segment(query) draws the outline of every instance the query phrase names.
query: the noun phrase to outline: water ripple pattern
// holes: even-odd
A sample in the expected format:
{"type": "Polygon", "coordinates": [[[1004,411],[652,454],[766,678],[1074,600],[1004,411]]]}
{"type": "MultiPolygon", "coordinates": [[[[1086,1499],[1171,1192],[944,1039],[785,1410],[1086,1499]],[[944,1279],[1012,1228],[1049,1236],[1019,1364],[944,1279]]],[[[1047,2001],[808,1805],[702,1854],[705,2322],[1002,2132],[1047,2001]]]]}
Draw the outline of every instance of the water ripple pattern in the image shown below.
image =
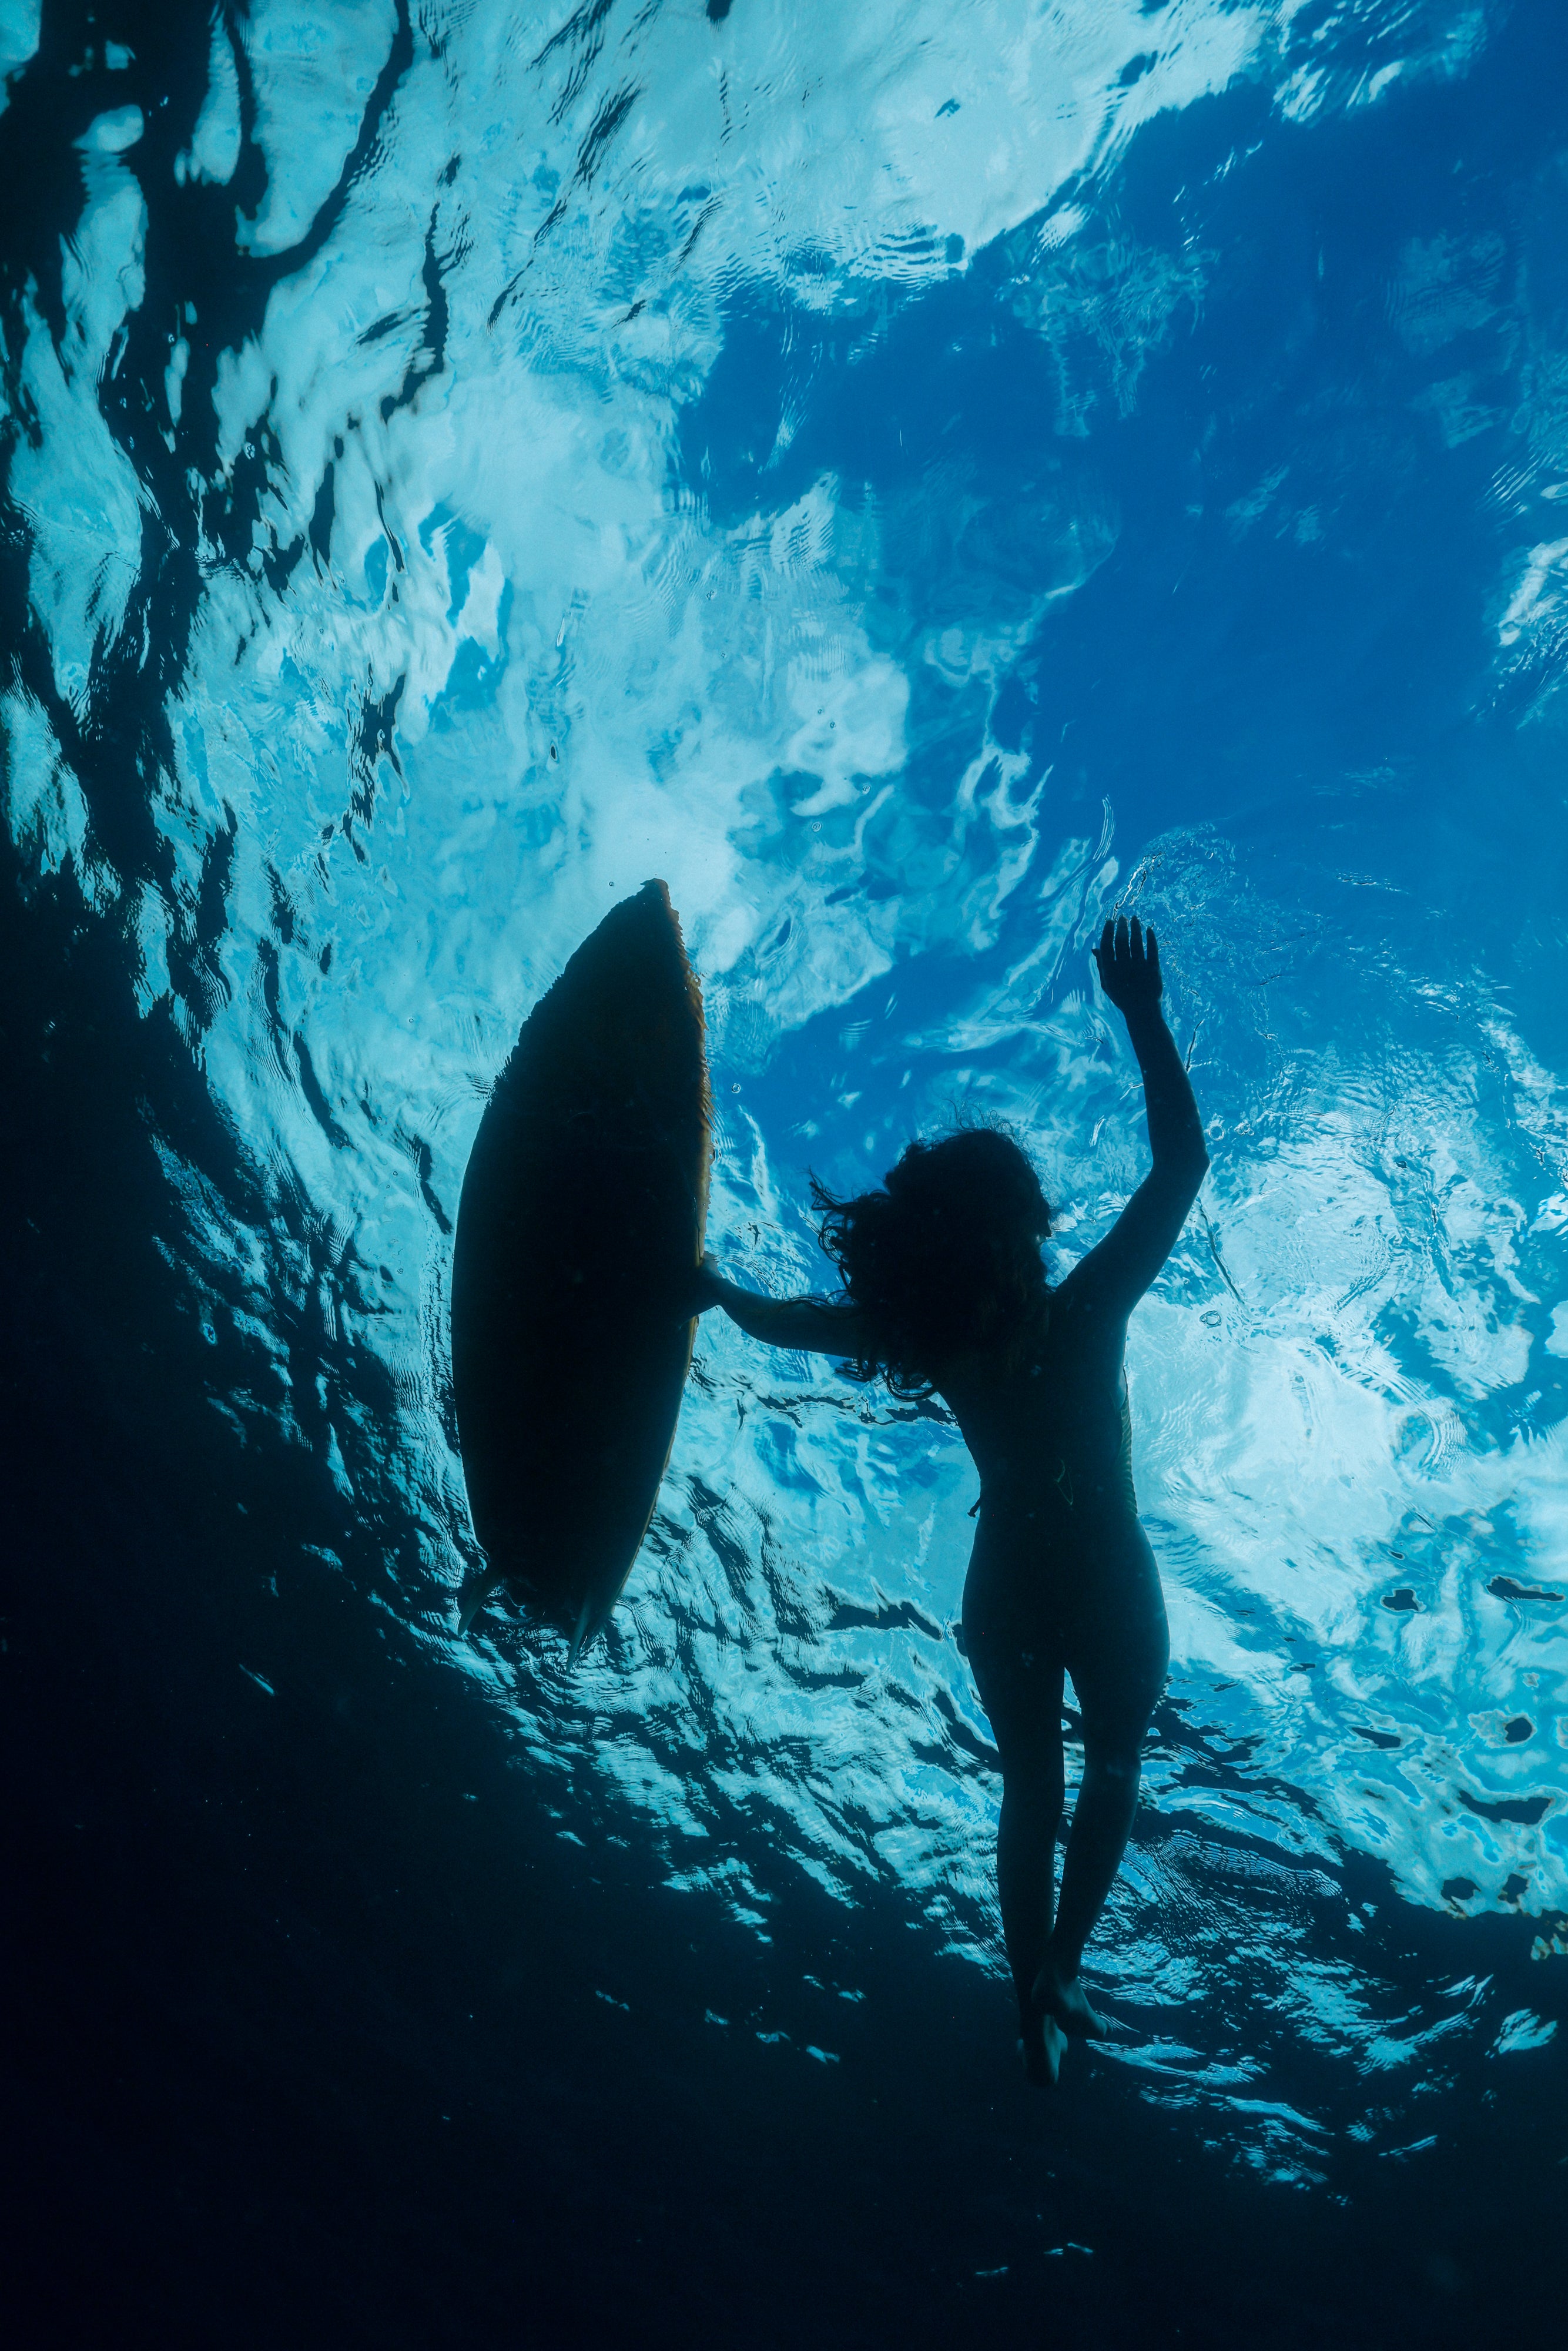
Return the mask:
{"type": "Polygon", "coordinates": [[[1309,2180],[1336,2129],[1407,2152],[1461,2045],[1525,2065],[1552,2028],[1469,1981],[1411,1986],[1376,1934],[1380,1901],[1531,1915],[1544,1976],[1566,1950],[1568,1112],[1563,1083],[1560,764],[1568,622],[1568,286],[1559,256],[1568,154],[1544,127],[1451,169],[1442,125],[1489,69],[1488,9],[1108,0],[527,5],[259,0],[141,53],[8,30],[1,131],[71,209],[5,287],[5,820],[30,862],[126,942],[140,1005],[199,1070],[233,1149],[217,1166],[156,1125],[180,1214],[168,1259],[214,1348],[213,1408],[244,1444],[264,1426],[311,1454],[383,1547],[369,1590],[511,1725],[532,1769],[599,1790],[603,1823],[765,1934],[780,1884],[803,1870],[848,1910],[878,1880],[983,1966],[998,1966],[990,1734],[954,1640],[976,1480],[946,1420],[706,1323],[654,1527],[606,1644],[570,1677],[555,1641],[496,1614],[459,1642],[454,1593],[471,1549],[447,1384],[445,1302],[455,1205],[485,1095],[528,1007],[613,900],[664,876],[706,987],[719,1118],[713,1245],[763,1286],[821,1285],[805,1179],[873,1180],[909,1134],[967,1104],[1016,1121],[1046,1171],[1065,1269],[1117,1213],[1144,1149],[1134,1062],[1092,992],[1086,944],[1124,906],[1158,925],[1214,1157],[1199,1211],[1131,1335],[1137,1487],[1169,1589],[1175,1654],[1135,1839],[1095,1961],[1148,2097],[1208,2108],[1249,2165],[1309,2180]]]}

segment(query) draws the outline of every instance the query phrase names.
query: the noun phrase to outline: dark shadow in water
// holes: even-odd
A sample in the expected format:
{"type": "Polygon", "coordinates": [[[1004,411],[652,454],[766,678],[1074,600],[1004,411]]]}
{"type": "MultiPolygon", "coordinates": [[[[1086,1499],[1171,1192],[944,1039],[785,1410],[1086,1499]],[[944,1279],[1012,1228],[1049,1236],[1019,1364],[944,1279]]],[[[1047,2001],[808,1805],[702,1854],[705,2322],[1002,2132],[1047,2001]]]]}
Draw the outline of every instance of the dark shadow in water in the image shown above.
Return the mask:
{"type": "MultiPolygon", "coordinates": [[[[52,2339],[148,2311],[165,2344],[256,2343],[374,2338],[387,2346],[607,2340],[617,2330],[779,2346],[1075,2340],[1307,2351],[1458,2345],[1505,2307],[1521,2326],[1540,2311],[1560,2179],[1555,2115],[1514,2097],[1492,2105],[1498,2064],[1477,2053],[1439,2147],[1401,2163],[1338,2142],[1329,2190],[1285,2196],[1202,2149],[1180,2106],[1140,2102],[1111,2064],[1085,2063],[1046,2112],[1010,2076],[1002,1987],[940,1949],[895,1897],[871,1891],[850,1914],[802,1880],[770,1912],[768,1944],[657,1882],[663,1867],[633,1842],[610,1842],[594,1790],[540,1783],[499,1723],[371,1597],[416,1566],[410,1527],[354,1515],[310,1454],[237,1431],[209,1402],[232,1389],[155,1244],[179,1219],[152,1150],[147,1112],[241,1201],[245,1186],[185,1049],[167,1023],[134,1018],[121,946],[49,883],[24,908],[7,852],[0,957],[9,1127],[0,1246],[12,1343],[3,1447],[10,1539],[5,1656],[6,1940],[16,2029],[8,2038],[13,2296],[48,2309],[52,2339]]],[[[1412,1988],[1494,1970],[1511,2004],[1545,2006],[1528,1919],[1443,1920],[1399,1903],[1380,1867],[1351,1856],[1339,1891],[1368,1911],[1368,1963],[1412,1988]]],[[[1228,1865],[1289,1889],[1278,1864],[1237,1847],[1228,1865]]]]}

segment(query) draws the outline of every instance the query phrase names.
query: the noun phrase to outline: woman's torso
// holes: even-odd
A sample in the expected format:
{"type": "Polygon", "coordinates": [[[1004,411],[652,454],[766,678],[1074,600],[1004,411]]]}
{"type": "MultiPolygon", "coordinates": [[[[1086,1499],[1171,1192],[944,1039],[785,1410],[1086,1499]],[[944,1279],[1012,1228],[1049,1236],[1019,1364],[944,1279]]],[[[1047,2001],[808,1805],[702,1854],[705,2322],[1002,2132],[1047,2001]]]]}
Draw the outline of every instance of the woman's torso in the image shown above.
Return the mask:
{"type": "Polygon", "coordinates": [[[1123,1361],[1125,1322],[1096,1314],[1092,1300],[1077,1297],[1071,1278],[1047,1295],[1028,1333],[1009,1347],[977,1350],[946,1365],[937,1389],[953,1412],[980,1474],[982,1533],[1024,1544],[1033,1556],[1093,1554],[1101,1558],[1128,1547],[1144,1551],[1131,1468],[1131,1425],[1123,1361]]]}
{"type": "Polygon", "coordinates": [[[1123,1361],[1126,1316],[1108,1310],[1094,1288],[1069,1278],[1047,1298],[1021,1345],[981,1352],[949,1365],[939,1384],[981,1473],[979,1522],[965,1590],[963,1621],[967,1653],[988,1707],[1007,1710],[1009,1677],[1023,1667],[1055,1663],[1071,1672],[1081,1703],[1113,1710],[1132,1665],[1144,1658],[1141,1684],[1157,1685],[1165,1671],[1166,1635],[1157,1565],[1138,1520],[1131,1468],[1131,1430],[1123,1361]]]}

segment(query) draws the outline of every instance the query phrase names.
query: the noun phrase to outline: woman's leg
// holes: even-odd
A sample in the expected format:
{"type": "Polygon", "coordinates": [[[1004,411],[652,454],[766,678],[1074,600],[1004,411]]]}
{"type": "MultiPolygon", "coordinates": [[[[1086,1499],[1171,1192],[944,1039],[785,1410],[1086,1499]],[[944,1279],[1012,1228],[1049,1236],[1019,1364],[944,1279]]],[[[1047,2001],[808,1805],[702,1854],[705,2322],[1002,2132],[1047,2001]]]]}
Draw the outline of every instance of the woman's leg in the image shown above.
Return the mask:
{"type": "Polygon", "coordinates": [[[1047,1953],[1034,1989],[1035,2001],[1070,2033],[1102,2038],[1106,2028],[1089,2005],[1078,1979],[1084,1946],[1103,1909],[1128,1842],[1139,1792],[1142,1744],[1168,1667],[1168,1637],[1158,1579],[1151,1553],[1142,1573],[1106,1581],[1096,1589],[1092,1614],[1068,1660],[1082,1719],[1084,1766],[1064,1859],[1061,1896],[1047,1953]]]}
{"type": "Polygon", "coordinates": [[[1086,2001],[1079,1979],[1083,1948],[1102,1911],[1121,1863],[1134,1815],[1140,1780],[1139,1743],[1107,1747],[1092,1742],[1086,1731],[1084,1767],[1064,1860],[1061,1901],[1045,1960],[1037,1981],[1037,1996],[1067,2032],[1102,2038],[1106,2028],[1086,2001]]]}
{"type": "Polygon", "coordinates": [[[1061,1726],[1063,1668],[1021,1652],[1012,1638],[986,1633],[967,1617],[968,1655],[997,1741],[1003,1781],[997,1854],[998,1884],[1005,1945],[1018,2000],[1025,2068],[1030,2081],[1044,2086],[1055,2083],[1063,2045],[1062,2034],[1032,1998],[1036,1982],[1049,1952],[1052,1928],[1055,1850],[1062,1810],[1064,1774],[1061,1726]]]}
{"type": "Polygon", "coordinates": [[[1064,1771],[1061,1729],[1061,1668],[1038,1674],[1048,1715],[1021,1722],[1015,1717],[1004,1731],[993,1715],[1002,1762],[1003,1788],[997,1850],[998,1883],[1005,1943],[1022,2016],[1027,2022],[1032,2013],[1032,1989],[1051,1941],[1055,1853],[1063,1804],[1064,1771]]]}
{"type": "Polygon", "coordinates": [[[1053,1770],[1043,1756],[1003,1771],[1003,1797],[998,1843],[998,1881],[1006,1947],[1019,2005],[1020,2046],[1026,2077],[1035,2086],[1054,2086],[1066,2044],[1065,2031],[1034,1995],[1042,1970],[1050,1965],[1055,1847],[1063,1789],[1062,1759],[1059,1736],[1053,1770]]]}

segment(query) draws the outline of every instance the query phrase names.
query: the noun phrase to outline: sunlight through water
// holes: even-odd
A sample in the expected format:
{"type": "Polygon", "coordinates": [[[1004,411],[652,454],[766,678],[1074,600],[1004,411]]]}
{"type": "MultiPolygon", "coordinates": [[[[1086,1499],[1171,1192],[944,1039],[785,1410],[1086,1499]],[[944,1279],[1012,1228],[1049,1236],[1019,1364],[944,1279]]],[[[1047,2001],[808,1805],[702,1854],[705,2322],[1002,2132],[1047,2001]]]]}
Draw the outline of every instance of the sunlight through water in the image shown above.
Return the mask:
{"type": "MultiPolygon", "coordinates": [[[[827,1287],[806,1187],[875,1181],[907,1139],[967,1107],[1014,1121],[1056,1206],[1059,1271],[1103,1232],[1146,1164],[1136,1064],[1093,986],[1087,945],[1116,909],[1155,923],[1213,1157],[1198,1210],[1130,1334],[1137,1492],[1167,1586],[1174,1655],[1129,1856],[1089,1969],[1129,2032],[1107,2054],[1155,2099],[1208,2111],[1249,2166],[1302,2181],[1376,2081],[1378,2143],[1416,2139],[1462,2044],[1522,2065],[1552,2027],[1471,1980],[1410,1983],[1376,1935],[1381,1891],[1449,1916],[1524,1912],[1545,1974],[1568,1950],[1568,1140],[1558,855],[1568,603],[1568,147],[1537,124],[1459,185],[1441,126],[1489,56],[1482,7],[1113,0],[470,5],[261,0],[214,29],[177,103],[144,106],[135,63],[72,150],[74,226],[41,242],[4,322],[7,526],[25,550],[28,630],[1,694],[6,822],[27,861],[129,942],[141,1012],[174,1020],[245,1171],[232,1189],[162,1127],[155,1140],[183,1210],[169,1262],[222,1362],[214,1413],[309,1450],[385,1549],[373,1591],[532,1761],[761,1936],[792,1873],[851,1908],[878,1882],[979,1966],[999,1971],[991,1737],[955,1635],[977,1483],[948,1420],[706,1322],[660,1508],[607,1639],[571,1674],[558,1639],[497,1608],[460,1640],[455,1594],[473,1553],[447,1378],[451,1234],[467,1149],[520,1020],[601,914],[654,874],[666,879],[705,991],[718,1122],[710,1247],[758,1287],[827,1287]]],[[[32,49],[25,9],[5,18],[12,89],[32,49]]]]}

